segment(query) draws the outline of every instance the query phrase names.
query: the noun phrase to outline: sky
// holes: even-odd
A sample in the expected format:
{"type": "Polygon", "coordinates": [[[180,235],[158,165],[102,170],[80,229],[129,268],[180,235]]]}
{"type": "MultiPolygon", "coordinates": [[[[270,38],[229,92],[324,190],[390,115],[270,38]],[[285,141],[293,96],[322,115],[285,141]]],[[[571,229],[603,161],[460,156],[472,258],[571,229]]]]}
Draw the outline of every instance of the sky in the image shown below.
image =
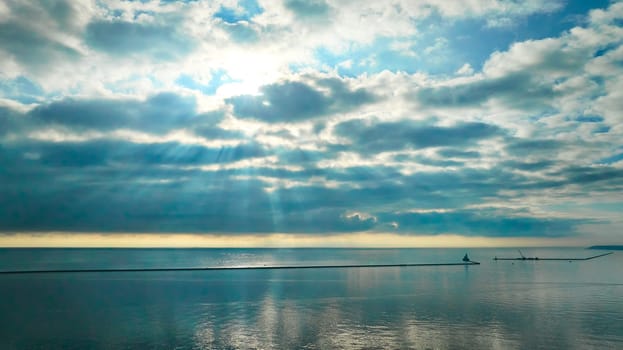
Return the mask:
{"type": "Polygon", "coordinates": [[[461,0],[363,1],[359,0],[85,1],[6,0],[0,3],[0,246],[56,245],[151,246],[428,246],[622,243],[623,220],[623,2],[570,0],[461,0]]]}

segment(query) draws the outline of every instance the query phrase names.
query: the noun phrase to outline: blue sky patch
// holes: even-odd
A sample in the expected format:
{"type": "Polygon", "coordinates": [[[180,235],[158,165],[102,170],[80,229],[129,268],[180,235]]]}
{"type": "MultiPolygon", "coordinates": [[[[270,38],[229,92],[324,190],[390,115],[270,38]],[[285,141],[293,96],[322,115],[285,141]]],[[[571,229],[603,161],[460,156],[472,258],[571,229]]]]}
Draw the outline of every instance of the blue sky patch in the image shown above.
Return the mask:
{"type": "Polygon", "coordinates": [[[623,160],[623,153],[619,153],[603,159],[601,161],[602,164],[610,164],[618,162],[622,160],[623,160]]]}
{"type": "Polygon", "coordinates": [[[45,92],[40,86],[23,76],[18,77],[10,80],[0,80],[0,92],[2,95],[23,103],[34,103],[44,97],[45,92]]]}
{"type": "Polygon", "coordinates": [[[175,82],[179,85],[187,88],[200,91],[204,94],[209,95],[213,95],[220,86],[226,83],[236,82],[236,80],[231,79],[227,74],[225,70],[220,69],[212,72],[212,78],[209,83],[204,85],[199,83],[193,79],[190,75],[186,74],[182,74],[177,78],[175,82]]]}
{"type": "Polygon", "coordinates": [[[228,23],[235,23],[241,21],[251,21],[254,16],[261,14],[263,10],[257,2],[256,0],[242,0],[238,2],[240,9],[226,7],[221,5],[220,9],[214,15],[215,18],[219,18],[228,23]]]}

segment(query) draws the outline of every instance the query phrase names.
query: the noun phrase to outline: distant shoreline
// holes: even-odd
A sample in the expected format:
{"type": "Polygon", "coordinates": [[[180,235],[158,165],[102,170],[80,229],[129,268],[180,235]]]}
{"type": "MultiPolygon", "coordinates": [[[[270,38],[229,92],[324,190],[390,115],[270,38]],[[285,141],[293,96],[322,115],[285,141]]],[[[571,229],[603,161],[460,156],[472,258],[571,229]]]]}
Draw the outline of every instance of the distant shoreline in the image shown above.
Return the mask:
{"type": "Polygon", "coordinates": [[[596,245],[588,248],[588,249],[601,250],[623,250],[623,245],[596,245]]]}

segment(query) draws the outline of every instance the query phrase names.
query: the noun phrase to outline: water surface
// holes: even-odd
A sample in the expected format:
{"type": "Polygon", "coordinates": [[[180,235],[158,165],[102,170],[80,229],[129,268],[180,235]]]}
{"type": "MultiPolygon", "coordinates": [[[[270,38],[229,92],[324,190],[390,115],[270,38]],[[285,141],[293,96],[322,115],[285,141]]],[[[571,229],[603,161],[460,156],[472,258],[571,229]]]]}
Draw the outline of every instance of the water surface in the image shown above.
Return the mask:
{"type": "MultiPolygon", "coordinates": [[[[478,266],[410,267],[333,269],[43,274],[39,275],[0,275],[0,349],[115,349],[138,348],[163,349],[248,349],[252,348],[359,349],[391,348],[422,349],[584,349],[623,348],[623,253],[587,261],[492,261],[493,256],[519,256],[515,249],[60,249],[0,249],[0,270],[42,269],[234,266],[458,262],[467,251],[471,258],[483,262],[478,266]]],[[[586,257],[603,251],[565,248],[561,249],[521,249],[525,255],[544,257],[586,257]]]]}

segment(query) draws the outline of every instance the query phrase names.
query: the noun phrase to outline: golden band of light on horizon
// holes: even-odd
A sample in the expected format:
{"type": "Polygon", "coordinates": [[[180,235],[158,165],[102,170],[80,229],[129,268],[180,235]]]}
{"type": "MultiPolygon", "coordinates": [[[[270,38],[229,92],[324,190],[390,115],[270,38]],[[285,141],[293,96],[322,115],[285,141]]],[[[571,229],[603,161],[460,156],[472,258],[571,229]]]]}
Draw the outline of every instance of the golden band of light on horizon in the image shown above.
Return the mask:
{"type": "Polygon", "coordinates": [[[535,238],[515,237],[511,238],[493,237],[472,237],[448,234],[438,235],[399,235],[387,233],[356,233],[325,235],[282,234],[249,235],[178,234],[129,233],[74,233],[53,232],[49,233],[17,233],[0,235],[0,247],[58,247],[163,248],[220,247],[224,248],[287,247],[340,247],[385,248],[432,247],[495,247],[536,246],[582,246],[587,244],[584,238],[535,238]]]}

